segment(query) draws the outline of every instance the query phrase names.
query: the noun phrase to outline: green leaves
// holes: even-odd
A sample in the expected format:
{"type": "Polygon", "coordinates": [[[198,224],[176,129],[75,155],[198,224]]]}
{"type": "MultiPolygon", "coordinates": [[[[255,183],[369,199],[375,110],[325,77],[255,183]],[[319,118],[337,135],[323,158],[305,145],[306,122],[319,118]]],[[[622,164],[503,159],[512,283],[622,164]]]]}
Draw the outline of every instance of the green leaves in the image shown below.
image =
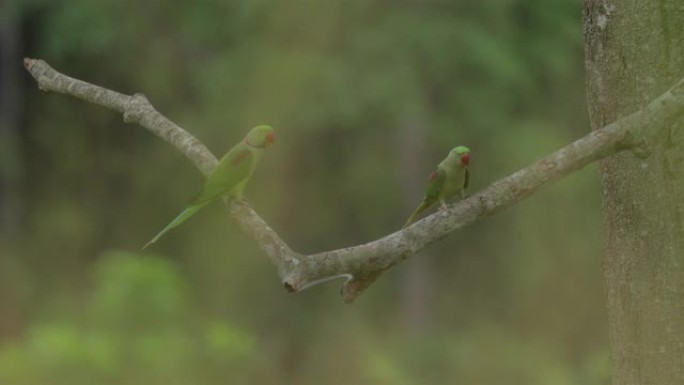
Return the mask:
{"type": "Polygon", "coordinates": [[[181,383],[202,382],[227,376],[238,366],[245,368],[247,360],[253,359],[253,339],[249,333],[221,320],[198,314],[190,303],[189,285],[173,264],[159,258],[111,251],[97,264],[92,290],[84,306],[82,316],[74,315],[72,319],[31,324],[23,337],[0,351],[0,382],[15,385],[46,383],[57,385],[83,385],[97,383],[166,384],[172,379],[181,383]]]}

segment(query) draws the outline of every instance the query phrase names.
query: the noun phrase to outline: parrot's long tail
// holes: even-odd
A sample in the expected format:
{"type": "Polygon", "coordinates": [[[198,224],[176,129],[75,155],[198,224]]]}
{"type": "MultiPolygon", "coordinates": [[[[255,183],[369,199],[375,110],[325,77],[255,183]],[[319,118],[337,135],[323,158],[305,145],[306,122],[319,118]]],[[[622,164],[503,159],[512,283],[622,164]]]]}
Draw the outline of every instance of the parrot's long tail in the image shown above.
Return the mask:
{"type": "Polygon", "coordinates": [[[161,231],[151,240],[140,249],[143,250],[152,244],[156,242],[167,232],[181,224],[209,203],[212,201],[205,202],[186,207],[182,212],[161,231]]]}
{"type": "Polygon", "coordinates": [[[431,204],[423,200],[420,204],[406,221],[402,228],[404,228],[408,226],[415,221],[420,214],[424,211],[429,208],[431,204]]]}

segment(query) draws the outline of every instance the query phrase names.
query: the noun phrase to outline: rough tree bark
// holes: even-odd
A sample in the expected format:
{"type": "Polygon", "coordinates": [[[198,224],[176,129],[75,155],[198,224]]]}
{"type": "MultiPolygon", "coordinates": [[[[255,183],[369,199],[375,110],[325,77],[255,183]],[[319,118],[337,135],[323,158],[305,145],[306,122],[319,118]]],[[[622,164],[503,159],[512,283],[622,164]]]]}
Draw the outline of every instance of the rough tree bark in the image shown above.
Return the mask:
{"type": "MultiPolygon", "coordinates": [[[[600,162],[603,196],[605,248],[603,265],[608,309],[614,385],[652,384],[665,385],[684,384],[684,161],[682,119],[671,119],[661,123],[661,134],[650,144],[652,155],[646,159],[638,159],[626,153],[616,154],[600,162]]],[[[589,112],[593,130],[642,108],[684,74],[684,5],[681,0],[585,0],[584,29],[589,112]]]]}

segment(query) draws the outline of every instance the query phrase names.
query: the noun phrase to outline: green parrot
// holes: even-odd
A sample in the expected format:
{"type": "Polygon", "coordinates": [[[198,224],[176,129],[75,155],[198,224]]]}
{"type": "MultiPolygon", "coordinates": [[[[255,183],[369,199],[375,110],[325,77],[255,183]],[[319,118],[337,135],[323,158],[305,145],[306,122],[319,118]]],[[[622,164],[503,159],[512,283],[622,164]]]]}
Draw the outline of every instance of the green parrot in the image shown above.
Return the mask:
{"type": "Polygon", "coordinates": [[[144,249],[161,238],[166,232],[178,226],[208,204],[225,195],[238,199],[242,199],[244,189],[255,168],[256,164],[260,158],[265,148],[274,142],[274,133],[272,128],[266,125],[262,125],[251,129],[244,139],[233,147],[223,156],[214,170],[207,178],[201,190],[179,215],[141,249],[144,249]]]}
{"type": "Polygon", "coordinates": [[[416,220],[417,216],[432,206],[435,202],[440,201],[444,208],[446,205],[446,200],[456,196],[462,199],[465,195],[465,190],[468,186],[469,178],[469,174],[468,167],[470,159],[470,149],[464,146],[458,146],[451,150],[448,155],[429,176],[425,195],[422,201],[403,226],[405,228],[416,220]]]}

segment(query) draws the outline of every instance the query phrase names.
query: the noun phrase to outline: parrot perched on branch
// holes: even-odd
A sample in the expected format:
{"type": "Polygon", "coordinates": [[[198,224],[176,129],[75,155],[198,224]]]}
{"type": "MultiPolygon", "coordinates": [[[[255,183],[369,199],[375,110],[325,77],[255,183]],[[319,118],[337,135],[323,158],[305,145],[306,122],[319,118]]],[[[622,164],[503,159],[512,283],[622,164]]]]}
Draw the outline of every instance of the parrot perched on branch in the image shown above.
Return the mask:
{"type": "Polygon", "coordinates": [[[432,206],[435,202],[440,201],[442,208],[446,206],[446,200],[458,195],[461,199],[465,197],[465,190],[468,186],[469,177],[468,166],[470,159],[470,151],[467,147],[459,146],[451,150],[446,158],[438,164],[437,168],[429,175],[428,182],[424,198],[416,209],[411,215],[403,226],[404,228],[413,223],[420,214],[432,206]]]}
{"type": "Polygon", "coordinates": [[[207,178],[201,190],[179,215],[141,249],[144,249],[154,243],[168,231],[178,226],[208,204],[225,195],[238,199],[242,199],[244,189],[255,168],[256,164],[260,158],[265,148],[274,142],[274,132],[270,126],[262,125],[251,129],[244,139],[233,147],[222,157],[214,170],[207,178]]]}

